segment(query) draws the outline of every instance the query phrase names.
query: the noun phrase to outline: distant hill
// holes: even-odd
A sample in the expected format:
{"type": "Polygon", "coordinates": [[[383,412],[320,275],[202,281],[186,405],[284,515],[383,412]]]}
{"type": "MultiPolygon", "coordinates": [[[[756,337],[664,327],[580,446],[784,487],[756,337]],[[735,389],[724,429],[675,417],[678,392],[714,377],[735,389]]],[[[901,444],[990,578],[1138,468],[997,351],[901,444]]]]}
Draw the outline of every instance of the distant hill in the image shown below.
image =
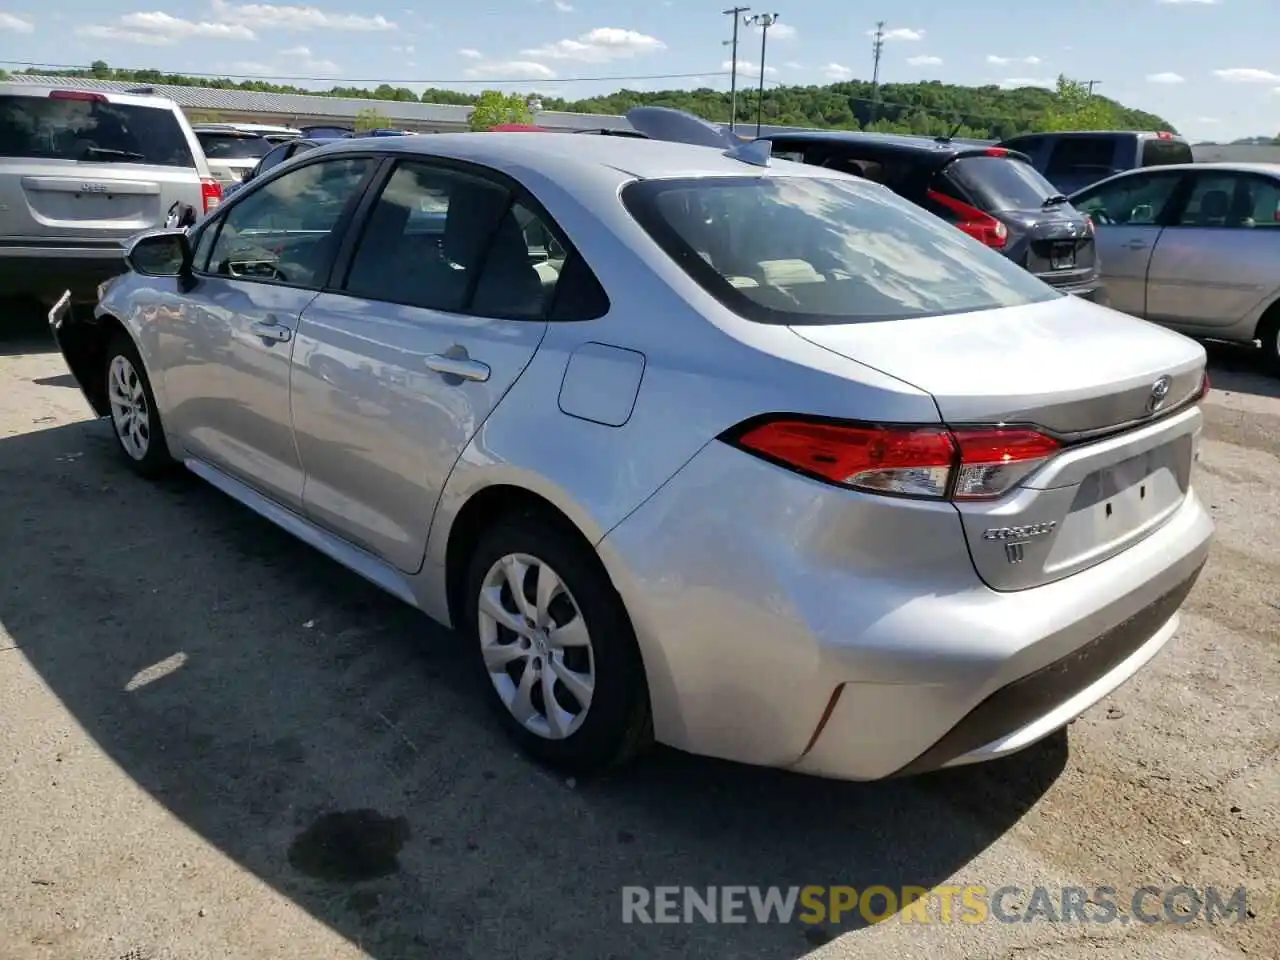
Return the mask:
{"type": "MultiPolygon", "coordinates": [[[[776,86],[765,89],[762,115],[766,124],[939,135],[954,132],[955,136],[995,140],[1044,128],[1056,104],[1055,92],[1035,86],[1008,90],[995,86],[969,87],[938,82],[881,85],[879,105],[873,103],[871,82],[853,80],[824,86],[776,86]]],[[[375,88],[335,87],[325,92],[263,81],[186,76],[151,70],[117,70],[98,60],[89,69],[57,71],[31,69],[24,72],[173,85],[449,104],[471,104],[477,97],[455,90],[427,89],[419,96],[409,89],[384,84],[375,88]]],[[[731,110],[729,93],[705,88],[654,92],[627,90],[581,100],[568,100],[550,95],[539,95],[544,110],[620,115],[637,105],[658,105],[682,109],[714,121],[727,121],[731,110]]],[[[1167,120],[1099,96],[1090,101],[1110,129],[1176,130],[1167,120]]],[[[738,121],[755,122],[758,96],[746,77],[738,94],[738,121]]]]}

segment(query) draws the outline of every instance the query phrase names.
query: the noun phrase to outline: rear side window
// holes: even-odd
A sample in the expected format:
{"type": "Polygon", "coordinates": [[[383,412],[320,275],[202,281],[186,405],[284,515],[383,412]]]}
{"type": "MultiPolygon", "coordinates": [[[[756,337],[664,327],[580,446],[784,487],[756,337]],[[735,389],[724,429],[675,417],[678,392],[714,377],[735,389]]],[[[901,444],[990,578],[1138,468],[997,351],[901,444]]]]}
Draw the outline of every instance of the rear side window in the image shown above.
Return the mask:
{"type": "Polygon", "coordinates": [[[1141,163],[1143,167],[1190,163],[1194,160],[1191,148],[1185,141],[1165,138],[1145,138],[1143,145],[1141,163]]]}
{"type": "Polygon", "coordinates": [[[231,134],[200,132],[196,134],[208,159],[257,159],[263,157],[271,150],[272,144],[265,137],[231,134]]]}
{"type": "Polygon", "coordinates": [[[623,190],[622,202],[657,244],[698,283],[728,308],[752,321],[789,325],[851,323],[981,311],[1045,301],[1061,296],[1016,264],[894,194],[853,180],[777,176],[773,177],[649,180],[632,183],[623,190]]]}
{"type": "Polygon", "coordinates": [[[173,112],[165,108],[110,103],[102,99],[0,95],[0,156],[8,157],[114,163],[132,163],[176,167],[195,167],[194,160],[184,132],[173,112]]]}
{"type": "Polygon", "coordinates": [[[1061,193],[1029,163],[1005,157],[972,156],[958,158],[946,167],[946,173],[985,211],[1035,210],[1042,208],[1045,200],[1061,193]]]}
{"type": "Polygon", "coordinates": [[[1060,138],[1053,144],[1046,168],[1047,175],[1051,178],[1064,175],[1081,174],[1096,175],[1100,178],[1113,172],[1117,143],[1116,137],[1096,136],[1066,136],[1060,138]]]}

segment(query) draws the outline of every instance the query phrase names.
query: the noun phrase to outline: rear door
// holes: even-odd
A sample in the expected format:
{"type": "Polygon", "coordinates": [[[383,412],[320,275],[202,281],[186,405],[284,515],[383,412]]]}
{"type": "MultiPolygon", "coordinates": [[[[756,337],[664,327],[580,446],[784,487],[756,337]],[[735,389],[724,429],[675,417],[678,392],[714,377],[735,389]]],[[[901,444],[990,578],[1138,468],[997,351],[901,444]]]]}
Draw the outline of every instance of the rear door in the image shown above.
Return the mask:
{"type": "Polygon", "coordinates": [[[114,246],[139,231],[163,225],[169,207],[177,200],[202,210],[200,178],[188,136],[172,108],[114,101],[106,94],[57,89],[46,95],[0,93],[0,240],[40,238],[93,246],[99,244],[114,246]]]}
{"type": "Polygon", "coordinates": [[[1280,278],[1280,180],[1266,175],[1228,170],[1210,170],[1194,173],[1185,202],[1174,212],[1151,258],[1147,287],[1147,318],[1202,336],[1212,336],[1244,319],[1275,294],[1280,278]]]}
{"type": "Polygon", "coordinates": [[[1182,171],[1135,171],[1082,191],[1071,198],[1075,208],[1093,218],[1095,239],[1111,307],[1138,317],[1148,317],[1148,273],[1154,251],[1160,243],[1185,179],[1182,171]]]}

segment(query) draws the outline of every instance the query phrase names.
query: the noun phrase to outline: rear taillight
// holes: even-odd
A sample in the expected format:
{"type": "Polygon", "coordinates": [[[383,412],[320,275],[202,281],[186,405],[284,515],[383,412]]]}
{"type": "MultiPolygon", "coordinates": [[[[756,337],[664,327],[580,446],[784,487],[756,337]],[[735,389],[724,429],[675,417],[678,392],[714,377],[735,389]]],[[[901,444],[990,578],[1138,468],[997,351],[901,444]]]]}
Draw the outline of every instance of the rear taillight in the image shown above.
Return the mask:
{"type": "Polygon", "coordinates": [[[1018,428],[950,428],[927,426],[891,426],[838,423],[780,416],[750,423],[721,437],[728,443],[778,465],[833,484],[867,492],[921,498],[967,501],[992,499],[1004,495],[1060,449],[1059,441],[1034,430],[1018,428]]]}
{"type": "Polygon", "coordinates": [[[89,91],[69,90],[54,90],[49,93],[48,98],[58,100],[69,100],[93,102],[108,102],[108,98],[104,94],[89,91]]]}
{"type": "Polygon", "coordinates": [[[1004,247],[1008,237],[1008,231],[1004,224],[994,217],[979,209],[938,191],[930,190],[928,194],[929,199],[949,210],[960,219],[956,226],[964,232],[990,247],[1000,250],[1004,247]]]}
{"type": "Polygon", "coordinates": [[[204,212],[208,213],[219,205],[223,197],[223,188],[217,180],[205,177],[201,182],[201,194],[204,212]]]}
{"type": "Polygon", "coordinates": [[[1205,398],[1209,395],[1211,387],[1210,378],[1207,372],[1202,375],[1202,382],[1197,397],[1198,401],[1205,398]]]}

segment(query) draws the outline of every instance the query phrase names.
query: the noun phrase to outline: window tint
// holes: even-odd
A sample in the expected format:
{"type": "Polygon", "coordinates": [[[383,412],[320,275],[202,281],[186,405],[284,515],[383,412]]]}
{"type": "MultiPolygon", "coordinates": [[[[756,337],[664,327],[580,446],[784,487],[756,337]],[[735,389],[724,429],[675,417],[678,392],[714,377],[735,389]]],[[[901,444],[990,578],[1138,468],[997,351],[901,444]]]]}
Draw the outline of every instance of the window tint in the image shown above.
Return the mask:
{"type": "Polygon", "coordinates": [[[207,159],[251,159],[264,157],[271,150],[271,142],[262,137],[231,133],[213,133],[201,132],[196,134],[207,159]]]}
{"type": "Polygon", "coordinates": [[[1029,136],[1027,137],[1017,137],[1000,144],[1005,148],[1023,153],[1035,159],[1044,144],[1044,137],[1029,136]]]}
{"type": "Polygon", "coordinates": [[[1117,143],[1115,137],[1062,136],[1053,144],[1045,172],[1050,177],[1082,173],[1104,176],[1112,172],[1117,143]]]}
{"type": "Polygon", "coordinates": [[[954,179],[985,211],[1036,210],[1041,208],[1045,200],[1061,193],[1027,162],[1003,157],[971,156],[958,159],[947,166],[946,175],[954,179]]]}
{"type": "Polygon", "coordinates": [[[210,261],[209,271],[218,275],[271,281],[312,288],[322,285],[339,240],[337,229],[357,198],[361,184],[374,163],[366,158],[323,160],[286,173],[245,197],[226,212],[210,261]]]}
{"type": "Polygon", "coordinates": [[[208,260],[221,225],[215,221],[202,228],[196,238],[192,259],[192,268],[198,272],[206,272],[208,260]]]}
{"type": "Polygon", "coordinates": [[[1140,165],[1145,167],[1176,164],[1191,163],[1195,160],[1190,147],[1185,141],[1170,139],[1148,138],[1144,140],[1140,165]]]}
{"type": "Polygon", "coordinates": [[[1078,210],[1089,215],[1099,225],[1153,225],[1159,222],[1163,212],[1181,179],[1180,174],[1138,174],[1124,177],[1099,187],[1095,187],[1076,195],[1072,202],[1078,210]]]}
{"type": "Polygon", "coordinates": [[[1280,212],[1280,188],[1274,180],[1228,172],[1217,174],[1199,174],[1178,221],[1179,226],[1221,227],[1236,228],[1276,227],[1280,212]]]}
{"type": "Polygon", "coordinates": [[[293,152],[293,145],[289,143],[284,143],[277,146],[265,155],[256,167],[259,176],[290,157],[293,152]]]}
{"type": "Polygon", "coordinates": [[[802,177],[734,178],[650,180],[630,184],[623,192],[623,202],[656,242],[705,289],[738,314],[760,322],[794,324],[876,321],[985,310],[1044,301],[1061,296],[1021,267],[893,194],[851,181],[802,177]]]}
{"type": "Polygon", "coordinates": [[[167,109],[108,103],[102,100],[53,98],[9,95],[0,97],[0,156],[9,157],[58,159],[93,162],[131,163],[178,167],[194,167],[194,160],[186,136],[173,112],[167,109]]]}

